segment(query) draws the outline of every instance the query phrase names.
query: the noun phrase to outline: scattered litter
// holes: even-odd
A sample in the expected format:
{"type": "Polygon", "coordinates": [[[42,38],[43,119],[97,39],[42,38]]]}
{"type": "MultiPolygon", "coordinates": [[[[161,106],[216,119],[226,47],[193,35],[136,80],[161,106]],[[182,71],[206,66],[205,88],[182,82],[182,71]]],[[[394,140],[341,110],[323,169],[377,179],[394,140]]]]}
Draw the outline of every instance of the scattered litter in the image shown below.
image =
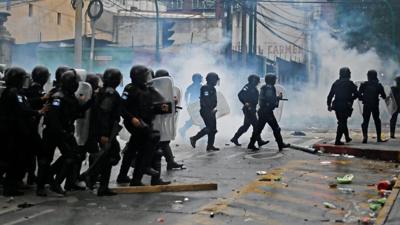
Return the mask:
{"type": "Polygon", "coordinates": [[[388,197],[392,192],[393,191],[387,190],[380,190],[379,193],[380,196],[383,197],[388,197]]]}
{"type": "Polygon", "coordinates": [[[325,165],[331,164],[333,162],[329,161],[321,161],[320,164],[325,165]]]}
{"type": "Polygon", "coordinates": [[[340,187],[337,189],[340,190],[342,193],[349,194],[356,192],[351,188],[348,188],[340,187]]]}
{"type": "Polygon", "coordinates": [[[226,143],[225,146],[230,146],[230,144],[226,143]]]}
{"type": "Polygon", "coordinates": [[[14,202],[15,198],[14,200],[14,197],[11,197],[5,202],[9,203],[14,202]]]}
{"type": "Polygon", "coordinates": [[[392,189],[392,186],[390,181],[388,180],[384,180],[380,181],[377,185],[377,187],[378,191],[383,190],[388,190],[392,189]]]}
{"type": "Polygon", "coordinates": [[[212,211],[210,214],[210,218],[214,218],[214,213],[212,211]]]}
{"type": "Polygon", "coordinates": [[[343,223],[345,222],[341,219],[337,219],[336,218],[335,223],[343,223]]]}
{"type": "Polygon", "coordinates": [[[287,183],[283,183],[281,184],[285,186],[283,187],[288,187],[289,185],[287,183]]]}
{"type": "Polygon", "coordinates": [[[354,158],[356,156],[346,154],[342,155],[346,158],[354,158]]]}
{"type": "Polygon", "coordinates": [[[189,201],[189,198],[185,197],[184,200],[185,202],[189,201]]]}
{"type": "Polygon", "coordinates": [[[249,222],[254,220],[250,218],[247,218],[243,221],[245,222],[249,222]]]}
{"type": "Polygon", "coordinates": [[[178,204],[183,204],[183,201],[179,200],[177,200],[173,203],[178,204]]]}
{"type": "Polygon", "coordinates": [[[369,203],[384,205],[386,203],[387,199],[385,198],[382,198],[378,199],[369,199],[368,202],[369,203]]]}
{"type": "Polygon", "coordinates": [[[361,218],[361,224],[366,225],[374,224],[375,223],[375,219],[368,217],[365,217],[361,218]]]}
{"type": "Polygon", "coordinates": [[[290,134],[293,136],[306,136],[306,134],[304,132],[300,131],[294,131],[294,132],[290,134]]]}
{"type": "Polygon", "coordinates": [[[174,146],[178,147],[181,145],[177,144],[174,146]]]}
{"type": "Polygon", "coordinates": [[[330,183],[329,186],[331,188],[337,188],[338,185],[335,183],[330,183]]]}
{"type": "Polygon", "coordinates": [[[370,203],[369,206],[369,207],[372,211],[376,211],[380,209],[382,207],[381,204],[374,203],[370,203]]]}
{"type": "Polygon", "coordinates": [[[339,157],[341,155],[339,154],[331,154],[331,156],[335,157],[339,157]]]}
{"type": "Polygon", "coordinates": [[[321,219],[320,222],[330,222],[330,220],[328,219],[321,219]]]}
{"type": "Polygon", "coordinates": [[[323,202],[323,204],[326,208],[335,209],[337,208],[334,204],[327,202],[323,202]]]}
{"type": "Polygon", "coordinates": [[[352,181],[354,177],[354,175],[352,174],[346,174],[345,176],[341,177],[336,177],[337,182],[340,184],[350,184],[352,181]]]}
{"type": "Polygon", "coordinates": [[[165,222],[164,218],[161,217],[157,219],[157,222],[160,223],[164,223],[165,222]]]}
{"type": "Polygon", "coordinates": [[[257,175],[265,175],[268,173],[265,171],[257,171],[257,173],[256,171],[257,175]]]}
{"type": "Polygon", "coordinates": [[[34,204],[29,203],[25,202],[23,203],[18,205],[17,207],[20,208],[28,208],[34,206],[34,204]]]}

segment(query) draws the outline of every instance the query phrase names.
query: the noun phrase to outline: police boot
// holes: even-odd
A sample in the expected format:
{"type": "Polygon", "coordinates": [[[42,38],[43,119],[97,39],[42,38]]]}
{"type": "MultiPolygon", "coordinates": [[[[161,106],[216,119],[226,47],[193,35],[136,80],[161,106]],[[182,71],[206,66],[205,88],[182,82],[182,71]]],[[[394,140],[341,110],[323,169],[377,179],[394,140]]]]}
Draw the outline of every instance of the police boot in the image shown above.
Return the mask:
{"type": "Polygon", "coordinates": [[[248,143],[247,149],[254,151],[258,151],[260,149],[256,147],[255,144],[256,141],[255,138],[252,137],[250,140],[249,145],[248,143]]]}
{"type": "Polygon", "coordinates": [[[381,136],[381,127],[379,126],[376,127],[377,137],[377,142],[386,142],[389,140],[383,140],[381,136]]]}
{"type": "Polygon", "coordinates": [[[207,146],[206,151],[219,151],[220,149],[214,146],[215,138],[215,136],[216,132],[209,134],[208,137],[208,142],[207,146]]]}
{"type": "Polygon", "coordinates": [[[148,167],[146,168],[145,168],[143,172],[144,172],[144,174],[151,176],[155,176],[159,175],[159,172],[153,168],[149,167],[148,167]]]}
{"type": "Polygon", "coordinates": [[[167,163],[167,170],[180,169],[185,169],[183,164],[180,164],[174,161],[170,163],[167,163]]]}
{"type": "Polygon", "coordinates": [[[261,136],[257,141],[259,148],[260,148],[264,145],[268,144],[269,142],[270,141],[265,141],[261,139],[261,136]]]}
{"type": "Polygon", "coordinates": [[[276,141],[278,145],[279,152],[280,152],[285,148],[291,147],[290,146],[290,144],[284,143],[280,131],[278,132],[274,132],[274,134],[276,141]]]}
{"type": "Polygon", "coordinates": [[[36,193],[36,195],[42,197],[46,197],[47,196],[47,192],[45,188],[37,188],[36,193]]]}
{"type": "Polygon", "coordinates": [[[364,126],[362,126],[362,128],[363,138],[362,143],[367,143],[368,137],[368,131],[366,127],[364,126]]]}
{"type": "Polygon", "coordinates": [[[390,127],[390,138],[395,139],[395,132],[396,124],[393,124],[391,120],[390,127]]]}
{"type": "Polygon", "coordinates": [[[231,140],[230,141],[234,144],[236,144],[234,145],[240,147],[241,145],[238,141],[239,136],[237,132],[231,140]]]}
{"type": "Polygon", "coordinates": [[[193,148],[196,148],[196,143],[198,139],[196,136],[192,136],[191,138],[190,136],[190,143],[193,148]]]}
{"type": "Polygon", "coordinates": [[[160,178],[161,168],[161,159],[159,160],[156,161],[158,162],[153,163],[153,166],[156,171],[157,169],[158,175],[154,176],[151,177],[151,185],[167,185],[172,183],[169,181],[164,181],[160,178]]]}

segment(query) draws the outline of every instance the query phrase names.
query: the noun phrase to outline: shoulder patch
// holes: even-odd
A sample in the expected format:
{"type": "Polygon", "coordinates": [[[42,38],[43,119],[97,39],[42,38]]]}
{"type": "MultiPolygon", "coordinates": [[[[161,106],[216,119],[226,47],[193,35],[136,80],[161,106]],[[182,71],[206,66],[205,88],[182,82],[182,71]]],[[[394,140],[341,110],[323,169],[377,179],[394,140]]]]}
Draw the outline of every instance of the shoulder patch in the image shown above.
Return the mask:
{"type": "Polygon", "coordinates": [[[127,100],[128,98],[128,92],[124,91],[126,92],[123,92],[121,97],[123,100],[127,100]]]}
{"type": "Polygon", "coordinates": [[[20,95],[17,95],[18,101],[19,103],[23,103],[24,101],[24,97],[20,95]]]}
{"type": "Polygon", "coordinates": [[[52,102],[52,106],[56,106],[56,107],[60,106],[61,102],[60,99],[54,99],[52,102]]]}
{"type": "Polygon", "coordinates": [[[209,96],[209,92],[208,91],[204,91],[204,96],[209,96]]]}

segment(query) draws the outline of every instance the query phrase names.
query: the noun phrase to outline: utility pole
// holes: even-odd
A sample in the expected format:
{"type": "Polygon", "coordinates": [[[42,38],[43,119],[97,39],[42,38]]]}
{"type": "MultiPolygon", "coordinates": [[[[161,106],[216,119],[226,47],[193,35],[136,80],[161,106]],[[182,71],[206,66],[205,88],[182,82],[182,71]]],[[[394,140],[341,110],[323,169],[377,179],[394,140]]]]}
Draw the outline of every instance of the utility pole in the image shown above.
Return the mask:
{"type": "Polygon", "coordinates": [[[252,51],[255,56],[257,55],[257,1],[255,0],[254,1],[252,9],[253,17],[254,17],[253,22],[253,51],[252,51]]]}
{"type": "Polygon", "coordinates": [[[156,45],[155,59],[157,63],[160,63],[161,59],[160,54],[159,33],[159,13],[158,0],[155,0],[156,17],[156,41],[155,45],[156,45]]]}
{"type": "Polygon", "coordinates": [[[75,55],[74,56],[75,67],[80,68],[82,67],[82,10],[83,0],[76,0],[75,3],[75,32],[74,51],[75,55]]]}
{"type": "Polygon", "coordinates": [[[245,67],[247,63],[247,23],[246,25],[247,21],[246,5],[247,1],[244,1],[244,2],[241,8],[241,13],[242,19],[241,23],[242,27],[241,34],[241,45],[242,63],[245,67]]]}
{"type": "Polygon", "coordinates": [[[225,24],[225,35],[224,35],[228,42],[226,45],[225,51],[225,55],[229,63],[231,62],[232,58],[232,0],[225,0],[225,9],[226,13],[225,24]]]}

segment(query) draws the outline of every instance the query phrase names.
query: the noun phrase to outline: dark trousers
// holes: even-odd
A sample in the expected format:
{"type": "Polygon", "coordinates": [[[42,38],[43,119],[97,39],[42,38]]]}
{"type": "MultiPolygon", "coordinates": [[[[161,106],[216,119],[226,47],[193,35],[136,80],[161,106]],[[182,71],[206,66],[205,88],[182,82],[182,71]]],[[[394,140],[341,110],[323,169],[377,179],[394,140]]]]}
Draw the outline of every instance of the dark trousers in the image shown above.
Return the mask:
{"type": "Polygon", "coordinates": [[[27,169],[28,177],[32,178],[35,176],[37,160],[37,155],[41,152],[43,151],[43,143],[42,139],[39,134],[40,133],[34,132],[29,138],[29,140],[27,141],[29,144],[29,151],[27,156],[28,160],[27,169]]]}
{"type": "Polygon", "coordinates": [[[165,159],[168,164],[173,163],[175,162],[174,157],[172,150],[170,146],[170,141],[163,141],[159,143],[159,149],[161,149],[162,153],[162,154],[165,158],[165,159]]]}
{"type": "Polygon", "coordinates": [[[349,117],[349,112],[346,110],[336,110],[335,112],[338,123],[337,121],[337,125],[338,124],[337,128],[336,139],[336,143],[340,142],[343,135],[344,135],[347,141],[350,138],[347,123],[347,121],[349,117]]]}
{"type": "Polygon", "coordinates": [[[284,145],[282,136],[281,135],[281,130],[278,123],[272,110],[262,110],[264,111],[259,110],[258,113],[259,119],[256,127],[253,131],[249,146],[250,145],[254,145],[255,142],[259,139],[264,128],[267,123],[271,128],[276,141],[280,149],[283,145],[284,145]]]}
{"type": "Polygon", "coordinates": [[[29,146],[24,142],[29,138],[25,137],[25,138],[19,135],[9,135],[2,147],[2,152],[1,156],[5,158],[2,159],[3,169],[3,173],[5,173],[4,184],[4,192],[11,192],[17,190],[17,184],[24,176],[26,170],[26,166],[28,162],[27,156],[28,152],[27,151],[29,146]]]}
{"type": "Polygon", "coordinates": [[[216,116],[215,112],[208,110],[200,110],[200,114],[205,124],[205,127],[197,133],[194,137],[197,140],[201,138],[206,135],[208,135],[208,147],[214,146],[215,138],[215,134],[217,133],[216,124],[216,116]]]}
{"type": "Polygon", "coordinates": [[[233,139],[237,139],[240,138],[241,135],[247,132],[250,126],[252,126],[254,130],[257,125],[258,119],[256,115],[256,111],[252,111],[245,108],[243,108],[244,120],[243,125],[238,129],[233,138],[233,139]]]}
{"type": "Polygon", "coordinates": [[[69,180],[73,179],[73,174],[72,172],[74,164],[79,161],[79,156],[78,147],[74,136],[71,134],[64,140],[60,139],[60,137],[57,137],[49,131],[45,129],[43,132],[43,139],[44,145],[43,152],[38,155],[39,160],[38,180],[37,182],[38,188],[43,188],[45,184],[52,180],[52,173],[50,167],[50,165],[53,159],[56,146],[61,151],[61,157],[53,164],[57,165],[53,167],[56,174],[56,177],[54,181],[55,185],[60,185],[64,180],[67,176],[69,180]]]}
{"type": "MultiPolygon", "coordinates": [[[[132,179],[137,182],[141,181],[144,174],[145,169],[151,167],[155,164],[160,163],[160,169],[161,167],[161,159],[162,153],[157,153],[157,157],[154,157],[156,152],[160,137],[159,132],[149,128],[144,129],[140,129],[137,133],[134,133],[131,137],[130,143],[132,143],[131,147],[135,149],[130,151],[137,151],[135,166],[133,174],[132,179]],[[157,163],[154,163],[156,159],[157,163]]],[[[157,169],[156,167],[152,169],[157,169]]]]}
{"type": "Polygon", "coordinates": [[[391,117],[390,122],[390,133],[391,137],[394,137],[395,136],[395,132],[397,121],[398,115],[400,112],[400,107],[396,112],[395,111],[391,117]]]}
{"type": "Polygon", "coordinates": [[[379,106],[369,106],[364,104],[363,109],[363,117],[362,130],[364,138],[365,139],[367,139],[368,135],[368,127],[371,115],[371,113],[374,120],[376,129],[377,136],[377,139],[380,140],[381,138],[381,124],[380,115],[379,106]]]}
{"type": "Polygon", "coordinates": [[[117,140],[113,139],[112,141],[111,139],[111,145],[109,149],[99,151],[92,164],[86,172],[86,175],[90,177],[92,179],[90,180],[94,180],[99,176],[97,175],[101,175],[100,182],[100,189],[104,189],[108,188],[108,186],[110,178],[112,166],[117,164],[119,160],[120,145],[117,140]]]}
{"type": "Polygon", "coordinates": [[[127,176],[127,175],[132,164],[135,160],[137,152],[135,149],[135,147],[133,145],[133,137],[131,136],[129,141],[125,147],[123,153],[122,161],[120,167],[120,169],[118,177],[122,178],[127,176]]]}

